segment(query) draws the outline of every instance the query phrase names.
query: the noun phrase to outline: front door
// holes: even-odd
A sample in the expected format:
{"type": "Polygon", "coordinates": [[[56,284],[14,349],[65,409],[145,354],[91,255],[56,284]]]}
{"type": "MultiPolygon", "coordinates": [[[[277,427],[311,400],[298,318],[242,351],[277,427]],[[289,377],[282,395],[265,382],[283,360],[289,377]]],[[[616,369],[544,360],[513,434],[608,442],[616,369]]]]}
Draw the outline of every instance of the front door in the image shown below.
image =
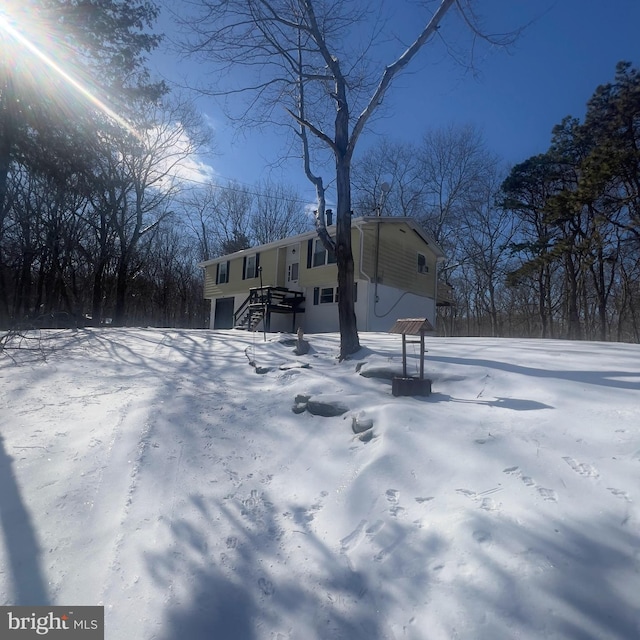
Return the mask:
{"type": "Polygon", "coordinates": [[[285,286],[289,289],[297,291],[301,290],[299,285],[300,247],[299,242],[298,244],[287,246],[286,261],[285,286]]]}

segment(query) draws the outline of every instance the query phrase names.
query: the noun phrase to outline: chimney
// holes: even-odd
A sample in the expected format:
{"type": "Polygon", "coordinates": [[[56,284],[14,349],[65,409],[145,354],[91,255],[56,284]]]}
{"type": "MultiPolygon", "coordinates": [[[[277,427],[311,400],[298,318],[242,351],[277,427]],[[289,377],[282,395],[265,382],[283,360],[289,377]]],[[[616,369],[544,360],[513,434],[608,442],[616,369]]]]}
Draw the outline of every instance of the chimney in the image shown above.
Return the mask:
{"type": "Polygon", "coordinates": [[[332,209],[327,209],[326,212],[326,225],[330,227],[333,223],[333,213],[332,209]]]}

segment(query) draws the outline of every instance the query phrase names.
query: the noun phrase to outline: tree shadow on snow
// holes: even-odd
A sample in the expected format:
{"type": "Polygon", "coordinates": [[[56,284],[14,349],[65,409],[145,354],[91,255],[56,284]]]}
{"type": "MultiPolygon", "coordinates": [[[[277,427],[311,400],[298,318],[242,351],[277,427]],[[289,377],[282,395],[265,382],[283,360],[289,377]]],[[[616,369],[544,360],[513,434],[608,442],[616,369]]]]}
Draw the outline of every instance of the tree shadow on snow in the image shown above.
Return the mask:
{"type": "Polygon", "coordinates": [[[529,411],[549,409],[554,409],[554,407],[541,402],[525,399],[498,397],[492,400],[476,399],[466,399],[456,398],[450,395],[437,392],[425,397],[416,397],[416,399],[426,402],[449,402],[502,408],[517,411],[529,411]]]}
{"type": "Polygon", "coordinates": [[[437,356],[430,355],[426,360],[450,364],[481,367],[500,370],[523,375],[544,378],[556,378],[583,384],[589,384],[622,389],[640,390],[640,372],[636,371],[581,371],[542,369],[493,360],[453,357],[437,356]],[[629,380],[629,378],[637,378],[637,381],[629,380]]]}
{"type": "MultiPolygon", "coordinates": [[[[478,640],[493,640],[497,637],[547,637],[568,640],[626,640],[640,636],[640,613],[637,596],[640,591],[640,560],[637,553],[640,543],[638,534],[625,526],[615,514],[607,513],[594,520],[568,521],[564,519],[538,518],[525,523],[480,514],[467,523],[476,544],[475,561],[486,577],[480,582],[460,578],[454,586],[454,592],[463,608],[471,602],[480,621],[471,635],[478,640]]],[[[456,621],[450,620],[449,625],[454,628],[456,621]]]]}
{"type": "Polygon", "coordinates": [[[2,437],[0,434],[0,524],[9,565],[9,570],[14,588],[12,604],[28,606],[45,605],[49,603],[49,598],[39,559],[41,553],[32,521],[28,510],[22,498],[18,484],[12,470],[13,458],[6,453],[2,437]]]}
{"type": "Polygon", "coordinates": [[[397,605],[392,595],[373,601],[374,589],[367,574],[354,569],[343,554],[332,551],[311,527],[309,510],[292,508],[284,513],[271,502],[268,495],[254,490],[247,495],[220,500],[191,496],[192,508],[182,520],[175,520],[171,526],[172,544],[165,552],[147,555],[147,566],[152,579],[165,590],[183,582],[191,587],[187,601],[168,603],[160,640],[187,637],[191,640],[261,640],[265,639],[292,640],[300,638],[307,640],[380,640],[387,637],[385,608],[397,605]],[[291,526],[282,527],[284,517],[291,526]]]}

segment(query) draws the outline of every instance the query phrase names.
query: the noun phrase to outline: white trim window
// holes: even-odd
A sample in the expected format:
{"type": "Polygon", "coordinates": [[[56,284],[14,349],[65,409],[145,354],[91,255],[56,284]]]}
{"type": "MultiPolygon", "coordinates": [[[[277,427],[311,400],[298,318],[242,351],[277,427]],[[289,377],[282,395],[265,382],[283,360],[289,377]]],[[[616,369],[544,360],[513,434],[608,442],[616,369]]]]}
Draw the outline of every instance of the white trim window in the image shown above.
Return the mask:
{"type": "Polygon", "coordinates": [[[321,287],[319,293],[319,304],[328,304],[333,303],[338,301],[336,299],[337,287],[321,287]]]}
{"type": "MultiPolygon", "coordinates": [[[[336,286],[330,286],[326,287],[315,287],[313,293],[313,305],[324,304],[334,304],[339,302],[339,288],[336,286]]],[[[354,282],[354,302],[357,302],[357,282],[354,282]]]]}
{"type": "Polygon", "coordinates": [[[242,279],[245,280],[257,278],[259,273],[260,259],[260,254],[256,252],[256,254],[245,256],[243,260],[243,272],[242,279]]]}
{"type": "Polygon", "coordinates": [[[312,249],[309,254],[308,268],[314,267],[318,267],[336,263],[336,256],[334,251],[329,251],[325,248],[320,239],[317,238],[313,240],[309,240],[310,249],[312,249]]]}
{"type": "Polygon", "coordinates": [[[229,269],[230,265],[228,260],[227,262],[222,262],[217,264],[216,283],[219,284],[225,284],[229,282],[229,269]]]}
{"type": "Polygon", "coordinates": [[[429,266],[427,260],[426,255],[419,252],[417,254],[417,272],[420,274],[429,274],[429,266]]]}
{"type": "Polygon", "coordinates": [[[288,273],[287,282],[298,282],[299,276],[299,262],[294,262],[288,265],[288,273]]]}
{"type": "Polygon", "coordinates": [[[256,255],[247,256],[245,272],[245,279],[251,279],[256,277],[256,255]]]}

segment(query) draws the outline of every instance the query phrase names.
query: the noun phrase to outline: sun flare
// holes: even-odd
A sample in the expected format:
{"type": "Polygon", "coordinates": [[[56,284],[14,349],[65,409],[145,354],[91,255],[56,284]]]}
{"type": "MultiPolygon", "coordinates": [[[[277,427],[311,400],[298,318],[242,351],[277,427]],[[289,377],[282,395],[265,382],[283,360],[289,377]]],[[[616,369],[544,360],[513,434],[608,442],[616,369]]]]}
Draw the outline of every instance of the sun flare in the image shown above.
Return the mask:
{"type": "MultiPolygon", "coordinates": [[[[38,45],[33,42],[34,38],[30,38],[27,34],[30,30],[13,14],[9,14],[6,9],[0,9],[0,45],[5,48],[3,40],[10,38],[9,45],[13,42],[16,46],[15,57],[28,53],[32,58],[29,62],[36,60],[43,64],[46,70],[52,72],[70,88],[132,134],[138,135],[133,126],[95,95],[87,86],[66,70],[38,45]]],[[[7,56],[7,50],[4,50],[3,55],[11,65],[11,56],[7,56]]]]}

